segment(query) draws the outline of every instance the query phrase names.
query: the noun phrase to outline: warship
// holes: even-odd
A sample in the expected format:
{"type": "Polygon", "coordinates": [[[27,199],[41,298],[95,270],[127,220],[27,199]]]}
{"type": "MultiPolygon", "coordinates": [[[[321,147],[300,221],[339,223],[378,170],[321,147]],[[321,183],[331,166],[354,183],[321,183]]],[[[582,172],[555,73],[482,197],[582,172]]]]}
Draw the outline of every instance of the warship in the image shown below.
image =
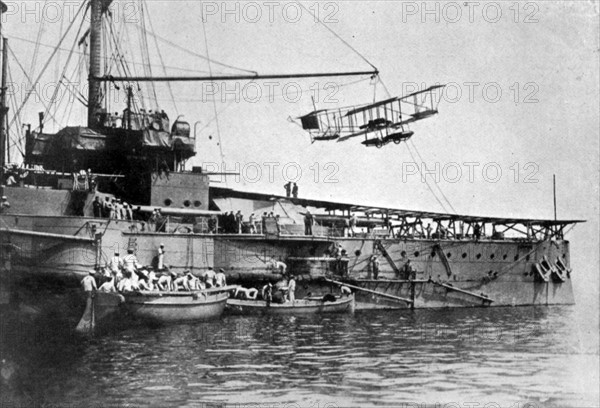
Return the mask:
{"type": "MultiPolygon", "coordinates": [[[[140,83],[163,81],[259,80],[263,79],[330,76],[378,76],[378,71],[274,75],[162,77],[133,75],[120,58],[113,58],[114,69],[107,73],[106,54],[111,0],[90,0],[81,5],[80,13],[90,12],[80,40],[89,55],[88,122],[83,126],[65,127],[56,133],[44,132],[45,115],[41,114],[38,128],[24,127],[25,148],[21,160],[7,157],[8,112],[6,94],[7,39],[3,39],[1,166],[3,204],[0,227],[3,302],[41,302],[41,292],[52,298],[79,292],[79,281],[92,269],[104,266],[115,252],[133,251],[142,265],[156,265],[160,244],[167,248],[166,260],[172,271],[201,275],[210,268],[224,269],[229,283],[257,286],[280,277],[278,266],[283,264],[298,281],[297,299],[344,284],[356,293],[357,308],[427,308],[574,304],[569,244],[565,232],[580,220],[487,217],[347,203],[257,192],[240,191],[210,182],[214,174],[201,167],[186,168],[187,160],[196,156],[196,137],[190,124],[180,118],[173,120],[157,106],[146,110],[132,94],[140,83]],[[123,106],[111,107],[104,94],[107,85],[113,85],[125,95],[123,106]],[[244,220],[234,218],[237,211],[244,213],[244,220]]],[[[310,134],[313,142],[335,142],[361,136],[366,140],[358,148],[385,148],[391,142],[399,147],[414,134],[407,126],[437,114],[432,87],[408,95],[368,104],[330,110],[315,110],[298,118],[300,125],[310,134]]],[[[77,303],[55,300],[64,309],[77,303]]]]}

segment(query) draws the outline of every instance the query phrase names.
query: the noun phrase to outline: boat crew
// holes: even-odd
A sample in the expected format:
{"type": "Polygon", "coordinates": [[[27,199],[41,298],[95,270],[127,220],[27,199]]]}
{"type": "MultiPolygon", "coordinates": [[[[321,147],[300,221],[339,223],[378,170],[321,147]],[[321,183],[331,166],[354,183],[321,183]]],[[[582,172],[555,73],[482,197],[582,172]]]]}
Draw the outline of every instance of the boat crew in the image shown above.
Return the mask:
{"type": "Polygon", "coordinates": [[[127,250],[128,254],[123,258],[123,265],[124,269],[131,272],[132,273],[137,269],[141,267],[141,265],[138,260],[134,252],[131,248],[127,250]]]}
{"type": "Polygon", "coordinates": [[[111,275],[108,281],[104,282],[100,287],[98,290],[101,292],[109,293],[113,293],[116,292],[115,281],[115,276],[111,275]]]}
{"type": "Polygon", "coordinates": [[[85,293],[90,295],[97,290],[97,287],[95,277],[96,271],[92,269],[93,270],[90,270],[88,275],[82,279],[81,284],[85,293]]]}
{"type": "Polygon", "coordinates": [[[293,303],[294,301],[295,303],[295,296],[296,282],[293,276],[290,276],[287,289],[287,296],[289,301],[293,303]]]}
{"type": "Polygon", "coordinates": [[[207,288],[211,288],[215,286],[215,279],[216,275],[212,267],[209,267],[207,271],[203,276],[205,283],[207,288]]]}
{"type": "Polygon", "coordinates": [[[120,258],[118,249],[114,252],[114,256],[109,260],[108,267],[112,273],[112,274],[116,276],[118,282],[122,277],[122,276],[123,260],[120,258]]]}
{"type": "Polygon", "coordinates": [[[266,302],[267,306],[271,306],[270,305],[272,301],[273,286],[269,281],[262,289],[262,297],[266,302]]]}
{"type": "Polygon", "coordinates": [[[194,276],[190,270],[186,271],[185,275],[187,279],[187,285],[190,291],[191,290],[204,290],[205,286],[198,277],[194,276]]]}
{"type": "Polygon", "coordinates": [[[171,291],[172,289],[172,281],[175,276],[176,278],[176,274],[174,272],[170,272],[166,274],[164,274],[158,278],[158,280],[157,284],[160,290],[165,291],[171,291]]]}
{"type": "Polygon", "coordinates": [[[292,194],[293,198],[298,198],[298,187],[296,183],[294,181],[292,189],[292,194]]]}
{"type": "Polygon", "coordinates": [[[226,286],[226,276],[224,272],[226,272],[221,268],[220,268],[218,273],[216,274],[214,279],[215,283],[215,287],[222,287],[226,286]]]}
{"type": "Polygon", "coordinates": [[[174,291],[179,291],[180,289],[183,290],[188,291],[191,289],[188,285],[188,281],[187,277],[184,275],[178,277],[173,280],[173,284],[172,284],[174,291]]]}

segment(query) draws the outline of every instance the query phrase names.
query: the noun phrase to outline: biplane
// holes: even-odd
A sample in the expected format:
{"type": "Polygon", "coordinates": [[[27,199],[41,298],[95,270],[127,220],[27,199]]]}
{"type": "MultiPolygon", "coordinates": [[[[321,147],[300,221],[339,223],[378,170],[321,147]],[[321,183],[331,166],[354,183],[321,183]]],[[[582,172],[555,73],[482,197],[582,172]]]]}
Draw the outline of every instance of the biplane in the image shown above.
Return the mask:
{"type": "Polygon", "coordinates": [[[414,132],[408,129],[408,125],[414,122],[428,118],[438,113],[439,98],[435,98],[434,91],[446,85],[435,85],[423,90],[415,92],[405,96],[392,98],[369,104],[342,108],[315,110],[299,118],[302,126],[309,134],[313,143],[317,141],[333,141],[342,142],[360,136],[364,136],[363,145],[380,148],[389,143],[399,144],[413,136],[414,132]]]}

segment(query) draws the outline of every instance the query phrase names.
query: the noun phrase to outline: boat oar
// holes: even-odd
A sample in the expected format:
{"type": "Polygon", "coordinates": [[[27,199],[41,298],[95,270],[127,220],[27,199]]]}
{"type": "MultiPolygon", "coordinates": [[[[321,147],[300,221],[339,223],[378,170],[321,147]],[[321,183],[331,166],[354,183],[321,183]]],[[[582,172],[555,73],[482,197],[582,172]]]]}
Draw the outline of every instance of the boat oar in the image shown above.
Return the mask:
{"type": "Polygon", "coordinates": [[[387,298],[398,301],[404,302],[410,304],[414,303],[412,300],[396,296],[381,292],[363,288],[361,287],[333,280],[328,278],[323,278],[327,281],[341,286],[343,285],[356,290],[377,295],[378,296],[387,298]]]}

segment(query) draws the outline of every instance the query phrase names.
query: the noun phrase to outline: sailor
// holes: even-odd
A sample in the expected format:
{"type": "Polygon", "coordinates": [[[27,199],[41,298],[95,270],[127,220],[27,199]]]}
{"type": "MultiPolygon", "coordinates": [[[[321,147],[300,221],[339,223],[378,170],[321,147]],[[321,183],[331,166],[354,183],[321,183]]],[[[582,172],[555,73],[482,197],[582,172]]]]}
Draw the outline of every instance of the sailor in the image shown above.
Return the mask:
{"type": "Polygon", "coordinates": [[[157,268],[160,272],[161,271],[164,269],[164,256],[165,252],[164,245],[162,242],[159,246],[158,253],[158,259],[157,268]]]}
{"type": "Polygon", "coordinates": [[[413,275],[414,271],[412,267],[410,259],[409,258],[403,267],[403,271],[404,279],[408,280],[413,279],[413,275]]]}
{"type": "Polygon", "coordinates": [[[261,234],[265,234],[266,232],[266,226],[267,212],[264,212],[262,216],[261,229],[261,234]]]}
{"type": "Polygon", "coordinates": [[[110,209],[109,216],[110,219],[115,219],[117,218],[116,211],[116,200],[113,198],[111,201],[109,209],[110,209]]]}
{"type": "Polygon", "coordinates": [[[211,288],[215,286],[215,280],[216,274],[213,269],[212,267],[209,267],[207,271],[204,273],[203,277],[207,288],[211,288]]]}
{"type": "Polygon", "coordinates": [[[373,279],[376,280],[378,279],[380,264],[380,262],[377,256],[378,255],[373,255],[371,259],[371,263],[373,275],[373,279]]]}
{"type": "Polygon", "coordinates": [[[172,287],[173,286],[173,291],[179,291],[180,289],[185,291],[189,291],[191,289],[188,285],[188,279],[185,274],[184,275],[176,277],[173,281],[172,287]]]}
{"type": "Polygon", "coordinates": [[[349,221],[349,225],[351,236],[354,237],[355,235],[355,229],[357,222],[357,218],[356,214],[353,213],[350,218],[349,221]]]}
{"type": "Polygon", "coordinates": [[[274,273],[278,272],[284,275],[286,274],[287,266],[285,263],[279,260],[274,260],[276,259],[272,258],[271,259],[267,264],[267,268],[274,271],[274,273]]]}
{"type": "Polygon", "coordinates": [[[95,277],[96,271],[92,269],[93,270],[90,270],[88,275],[82,279],[81,284],[83,289],[86,294],[91,294],[97,290],[97,287],[95,277]]]}
{"type": "Polygon", "coordinates": [[[110,218],[111,206],[111,205],[109,197],[105,197],[105,199],[102,203],[102,217],[105,218],[110,218]]]}
{"type": "Polygon", "coordinates": [[[298,198],[298,187],[296,183],[294,181],[292,189],[292,194],[293,198],[298,198]]]}
{"type": "Polygon", "coordinates": [[[312,235],[313,217],[309,210],[307,210],[307,211],[304,218],[305,230],[305,235],[312,235]]]}
{"type": "Polygon", "coordinates": [[[128,274],[119,282],[117,286],[117,290],[120,292],[131,292],[137,289],[137,285],[135,284],[134,283],[130,277],[131,275],[128,274]]]}
{"type": "Polygon", "coordinates": [[[243,215],[239,209],[235,215],[235,219],[237,228],[237,233],[240,234],[242,233],[243,217],[243,215]]]}
{"type": "Polygon", "coordinates": [[[477,242],[481,237],[481,227],[479,223],[475,223],[473,228],[474,232],[474,237],[477,242]]]}
{"type": "Polygon", "coordinates": [[[141,265],[136,257],[132,248],[131,248],[127,250],[128,254],[123,258],[123,268],[133,274],[136,270],[137,269],[141,267],[141,265]]]}
{"type": "Polygon", "coordinates": [[[149,273],[146,269],[142,269],[140,272],[142,276],[136,283],[137,283],[138,287],[140,290],[151,291],[155,288],[153,284],[149,278],[149,273]]]}
{"type": "Polygon", "coordinates": [[[107,266],[113,274],[117,279],[118,282],[122,277],[123,260],[119,257],[119,251],[115,249],[114,255],[110,260],[107,266]]]}
{"type": "Polygon", "coordinates": [[[123,219],[128,220],[133,220],[133,211],[131,205],[127,203],[124,203],[123,205],[122,216],[123,214],[123,219]]]}
{"type": "Polygon", "coordinates": [[[115,281],[115,276],[111,275],[108,281],[104,282],[100,287],[98,290],[101,292],[109,293],[113,293],[116,292],[115,281]]]}
{"type": "Polygon", "coordinates": [[[218,273],[216,274],[214,279],[215,283],[215,287],[222,287],[226,286],[226,276],[224,272],[225,272],[223,268],[220,268],[218,273]]]}
{"type": "Polygon", "coordinates": [[[256,217],[254,213],[252,213],[249,217],[249,225],[250,233],[252,234],[256,234],[256,217]]]}
{"type": "Polygon", "coordinates": [[[293,182],[289,182],[284,185],[284,188],[286,192],[286,197],[291,197],[292,183],[293,182]]]}
{"type": "Polygon", "coordinates": [[[293,276],[290,275],[290,276],[287,289],[287,296],[289,301],[293,303],[294,301],[295,303],[295,298],[296,282],[293,276]]]}
{"type": "Polygon", "coordinates": [[[184,272],[187,279],[187,285],[190,291],[191,290],[201,290],[206,289],[204,285],[198,277],[194,276],[191,272],[191,271],[188,270],[184,272]]]}
{"type": "Polygon", "coordinates": [[[158,280],[157,284],[160,290],[165,291],[171,291],[172,289],[172,279],[177,276],[174,272],[171,272],[164,274],[159,277],[158,280]]]}
{"type": "Polygon", "coordinates": [[[349,287],[345,285],[342,285],[340,288],[342,296],[350,296],[352,292],[351,291],[349,287]]]}
{"type": "Polygon", "coordinates": [[[430,239],[431,238],[431,234],[432,228],[430,223],[428,223],[426,229],[426,235],[427,239],[430,239]]]}
{"type": "Polygon", "coordinates": [[[96,218],[101,218],[102,216],[102,202],[100,201],[100,197],[96,196],[93,202],[92,201],[93,212],[93,216],[96,218]]]}
{"type": "Polygon", "coordinates": [[[273,286],[269,281],[262,289],[262,299],[266,301],[267,307],[269,307],[273,299],[272,298],[273,290],[273,286]]]}
{"type": "Polygon", "coordinates": [[[119,220],[123,219],[123,206],[121,200],[122,199],[117,199],[115,205],[115,218],[119,220]]]}
{"type": "Polygon", "coordinates": [[[278,214],[276,215],[275,216],[275,223],[277,231],[277,235],[280,235],[281,233],[280,215],[278,214]]]}
{"type": "Polygon", "coordinates": [[[4,210],[10,208],[10,204],[6,196],[2,196],[1,198],[0,205],[0,213],[4,212],[4,210]]]}

